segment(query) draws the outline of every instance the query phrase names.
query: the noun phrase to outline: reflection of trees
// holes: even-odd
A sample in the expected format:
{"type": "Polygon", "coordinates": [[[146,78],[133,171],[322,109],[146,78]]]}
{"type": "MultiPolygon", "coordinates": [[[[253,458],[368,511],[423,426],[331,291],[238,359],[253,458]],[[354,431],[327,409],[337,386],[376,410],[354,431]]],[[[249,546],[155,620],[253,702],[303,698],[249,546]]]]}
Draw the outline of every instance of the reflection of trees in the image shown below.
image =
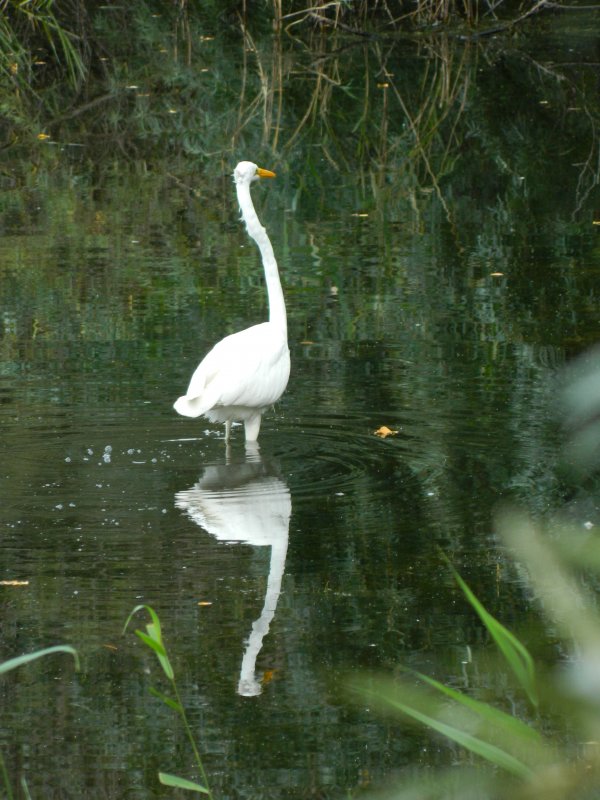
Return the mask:
{"type": "MultiPolygon", "coordinates": [[[[94,11],[94,46],[103,48],[102,69],[75,94],[63,85],[45,89],[42,98],[43,117],[35,121],[35,134],[43,129],[61,143],[91,144],[100,156],[116,152],[152,163],[169,155],[171,175],[185,186],[187,168],[176,160],[181,156],[222,168],[244,153],[270,150],[288,163],[304,163],[313,180],[321,174],[325,186],[338,171],[354,173],[357,187],[371,189],[371,205],[410,196],[415,213],[421,218],[430,201],[429,191],[454,221],[462,194],[510,192],[515,203],[524,184],[535,192],[540,167],[557,158],[564,172],[554,183],[572,192],[578,211],[598,179],[597,139],[598,107],[592,71],[595,54],[587,36],[570,39],[548,23],[555,42],[553,53],[534,27],[522,31],[520,40],[455,37],[441,35],[352,37],[342,28],[294,26],[269,37],[260,33],[250,16],[229,28],[183,4],[178,11],[166,8],[158,15],[143,7],[94,11]],[[485,187],[478,173],[485,163],[485,187]]],[[[300,177],[297,188],[301,197],[304,183],[300,177]]]]}

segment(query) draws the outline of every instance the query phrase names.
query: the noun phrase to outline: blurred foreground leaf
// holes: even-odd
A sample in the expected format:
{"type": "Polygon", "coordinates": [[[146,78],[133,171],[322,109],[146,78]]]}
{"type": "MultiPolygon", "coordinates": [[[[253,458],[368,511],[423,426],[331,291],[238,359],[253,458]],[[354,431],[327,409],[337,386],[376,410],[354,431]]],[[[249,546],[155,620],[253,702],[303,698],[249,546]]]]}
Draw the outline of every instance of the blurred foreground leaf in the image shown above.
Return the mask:
{"type": "Polygon", "coordinates": [[[600,465],[600,347],[597,346],[586,351],[570,364],[564,372],[564,385],[560,396],[561,404],[560,413],[567,431],[568,440],[564,449],[564,457],[567,464],[580,476],[592,471],[600,465]]]}
{"type": "Polygon", "coordinates": [[[477,613],[503,655],[532,704],[536,707],[540,704],[536,685],[535,668],[533,660],[526,647],[519,641],[517,637],[497,620],[488,612],[456,570],[450,565],[455,578],[469,602],[477,613]]]}
{"type": "Polygon", "coordinates": [[[79,657],[77,651],[72,647],[65,645],[57,645],[17,657],[6,661],[0,664],[0,674],[2,674],[50,654],[59,653],[66,653],[72,655],[75,661],[75,667],[79,672],[80,666],[79,657]]]}
{"type": "Polygon", "coordinates": [[[496,526],[499,534],[527,570],[529,581],[545,614],[566,640],[572,644],[571,676],[575,681],[574,689],[580,694],[592,696],[596,705],[600,696],[600,616],[596,610],[596,599],[568,569],[550,537],[542,535],[540,528],[525,514],[518,510],[505,511],[497,517],[496,526]]]}
{"type": "Polygon", "coordinates": [[[541,736],[522,722],[489,705],[470,698],[431,679],[417,675],[439,693],[452,699],[448,702],[421,687],[389,678],[381,677],[355,680],[350,684],[352,689],[382,709],[394,709],[437,732],[492,764],[520,778],[532,778],[537,767],[554,761],[553,748],[544,742],[541,736]]]}

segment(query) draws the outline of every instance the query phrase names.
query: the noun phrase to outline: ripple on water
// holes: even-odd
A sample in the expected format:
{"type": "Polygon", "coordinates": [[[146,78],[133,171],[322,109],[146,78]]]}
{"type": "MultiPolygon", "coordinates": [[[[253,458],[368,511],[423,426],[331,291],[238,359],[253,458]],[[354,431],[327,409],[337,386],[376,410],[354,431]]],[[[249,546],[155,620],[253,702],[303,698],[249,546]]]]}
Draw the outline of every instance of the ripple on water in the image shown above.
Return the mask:
{"type": "Polygon", "coordinates": [[[396,484],[396,479],[408,469],[402,460],[401,433],[384,441],[374,433],[377,426],[362,415],[323,414],[307,418],[298,418],[292,423],[285,421],[278,427],[277,435],[282,436],[284,444],[278,447],[276,451],[287,472],[295,500],[305,500],[326,494],[337,495],[349,494],[367,477],[372,483],[371,490],[383,493],[396,490],[390,484],[390,477],[396,484]]]}

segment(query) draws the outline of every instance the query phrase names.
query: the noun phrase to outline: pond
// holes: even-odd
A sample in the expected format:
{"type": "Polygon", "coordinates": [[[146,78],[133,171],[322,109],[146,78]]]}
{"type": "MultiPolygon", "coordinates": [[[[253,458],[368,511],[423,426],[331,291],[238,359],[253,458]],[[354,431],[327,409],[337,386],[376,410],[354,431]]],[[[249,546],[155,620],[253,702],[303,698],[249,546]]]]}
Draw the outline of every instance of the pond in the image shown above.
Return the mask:
{"type": "MultiPolygon", "coordinates": [[[[394,43],[354,46],[347,57],[373,73],[356,72],[347,93],[357,95],[363,79],[378,103],[353,117],[333,96],[301,147],[255,146],[261,131],[204,160],[195,173],[185,153],[154,160],[124,158],[58,138],[32,143],[5,172],[0,204],[2,499],[0,660],[62,642],[76,647],[83,661],[80,674],[65,656],[54,656],[10,674],[0,686],[0,746],[11,776],[25,775],[32,797],[150,798],[168,795],[157,781],[158,770],[194,778],[193,755],[177,716],[148,692],[168,690],[153,656],[132,633],[148,620],[141,611],[123,636],[123,626],[132,608],[145,603],[157,610],[183,699],[216,797],[339,797],[407,777],[417,766],[444,767],[464,759],[449,743],[379,713],[346,689],[349,674],[411,667],[455,685],[503,699],[507,691],[503,672],[481,676],[476,653],[488,646],[484,629],[458,589],[444,558],[449,558],[491,612],[522,635],[540,639],[539,619],[494,531],[494,510],[509,499],[540,515],[561,506],[564,494],[555,393],[561,367],[596,340],[600,251],[593,223],[598,145],[584,97],[589,38],[560,30],[533,44],[527,57],[495,42],[469,53],[463,42],[443,40],[448,93],[456,92],[435,121],[430,71],[443,69],[439,51],[394,43]],[[230,174],[238,158],[252,158],[279,175],[253,187],[254,202],[276,250],[287,304],[292,373],[285,396],[264,417],[258,448],[245,448],[241,426],[226,446],[221,425],[180,417],[171,409],[203,354],[221,337],[267,318],[260,256],[240,223],[230,174]],[[348,163],[318,125],[351,137],[370,119],[373,127],[363,138],[371,153],[348,163]],[[540,74],[537,66],[576,57],[582,61],[570,74],[570,100],[562,106],[562,84],[540,74]],[[431,116],[416,145],[410,129],[419,108],[431,116]],[[440,149],[436,138],[450,117],[453,128],[440,149]],[[420,107],[406,88],[421,81],[420,107]]],[[[217,42],[208,63],[242,78],[239,50],[217,42]]],[[[268,37],[258,51],[281,58],[281,40],[268,37]]],[[[285,90],[308,99],[290,69],[285,90]]]]}

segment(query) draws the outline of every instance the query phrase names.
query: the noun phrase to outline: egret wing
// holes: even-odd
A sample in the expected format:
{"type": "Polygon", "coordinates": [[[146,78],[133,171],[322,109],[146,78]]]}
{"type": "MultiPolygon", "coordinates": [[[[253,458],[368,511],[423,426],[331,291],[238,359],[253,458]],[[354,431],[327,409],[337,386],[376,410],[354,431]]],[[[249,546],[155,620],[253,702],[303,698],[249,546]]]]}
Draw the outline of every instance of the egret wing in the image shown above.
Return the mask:
{"type": "Polygon", "coordinates": [[[215,347],[219,356],[219,368],[212,380],[217,387],[219,397],[216,404],[223,406],[245,406],[255,408],[265,407],[275,402],[281,395],[286,387],[289,374],[289,351],[285,335],[269,323],[263,323],[226,338],[215,347]]]}
{"type": "Polygon", "coordinates": [[[285,389],[289,375],[289,352],[285,334],[270,323],[262,323],[224,338],[207,354],[192,376],[186,394],[176,402],[175,407],[178,412],[190,416],[200,416],[212,408],[222,406],[244,406],[254,408],[267,407],[278,399],[285,389]]]}

